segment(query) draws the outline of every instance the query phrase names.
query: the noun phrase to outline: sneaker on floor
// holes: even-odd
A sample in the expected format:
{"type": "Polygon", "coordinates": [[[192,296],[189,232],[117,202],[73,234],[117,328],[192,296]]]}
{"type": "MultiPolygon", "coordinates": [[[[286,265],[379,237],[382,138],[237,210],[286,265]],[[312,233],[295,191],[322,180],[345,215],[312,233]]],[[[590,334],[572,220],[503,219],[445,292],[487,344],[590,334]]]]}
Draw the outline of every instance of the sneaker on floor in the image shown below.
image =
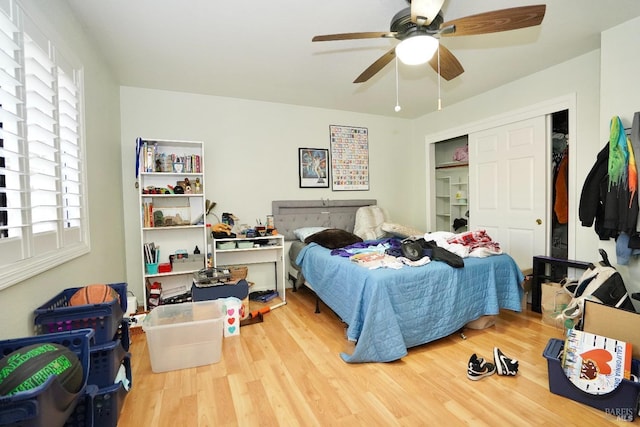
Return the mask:
{"type": "Polygon", "coordinates": [[[500,348],[494,347],[494,360],[498,375],[509,376],[515,376],[518,371],[518,361],[514,359],[509,358],[501,352],[500,348]]]}
{"type": "Polygon", "coordinates": [[[471,380],[478,380],[491,375],[496,372],[496,367],[494,364],[487,362],[482,358],[480,358],[474,353],[469,360],[467,372],[467,377],[471,380]]]}

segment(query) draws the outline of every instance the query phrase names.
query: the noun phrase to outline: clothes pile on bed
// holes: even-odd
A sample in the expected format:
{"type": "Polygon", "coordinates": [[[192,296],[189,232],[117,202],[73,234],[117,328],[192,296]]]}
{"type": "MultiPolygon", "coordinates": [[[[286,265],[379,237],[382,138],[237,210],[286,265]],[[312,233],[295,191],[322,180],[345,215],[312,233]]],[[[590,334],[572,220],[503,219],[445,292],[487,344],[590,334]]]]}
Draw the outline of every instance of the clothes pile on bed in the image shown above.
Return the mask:
{"type": "Polygon", "coordinates": [[[483,258],[488,256],[502,254],[499,243],[492,240],[485,230],[477,230],[457,234],[449,232],[426,233],[423,237],[400,240],[398,237],[358,242],[332,250],[331,254],[348,258],[362,266],[370,269],[383,268],[400,269],[403,265],[412,266],[422,266],[433,260],[442,261],[455,268],[460,268],[464,266],[462,259],[469,257],[483,258]],[[418,249],[418,253],[412,256],[408,254],[406,248],[409,243],[413,244],[418,249]]]}

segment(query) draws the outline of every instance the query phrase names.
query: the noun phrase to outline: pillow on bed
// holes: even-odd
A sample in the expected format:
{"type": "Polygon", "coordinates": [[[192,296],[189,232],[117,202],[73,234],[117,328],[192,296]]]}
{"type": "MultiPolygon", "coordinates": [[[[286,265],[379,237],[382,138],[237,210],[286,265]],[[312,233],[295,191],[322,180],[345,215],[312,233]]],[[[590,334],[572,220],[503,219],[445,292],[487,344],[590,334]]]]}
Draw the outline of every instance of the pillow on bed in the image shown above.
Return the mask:
{"type": "Polygon", "coordinates": [[[329,249],[335,249],[344,247],[355,243],[359,243],[363,241],[362,239],[354,234],[342,229],[327,229],[313,234],[305,239],[303,243],[316,243],[319,245],[329,249]]]}
{"type": "Polygon", "coordinates": [[[392,235],[403,239],[408,237],[415,236],[422,236],[426,233],[417,229],[408,226],[392,223],[388,223],[386,222],[382,224],[381,229],[386,232],[392,235]]]}
{"type": "Polygon", "coordinates": [[[328,229],[328,227],[323,227],[317,226],[315,227],[306,227],[295,229],[293,232],[296,237],[302,242],[303,242],[307,239],[306,238],[320,231],[322,231],[328,229]]]}
{"type": "Polygon", "coordinates": [[[388,216],[385,210],[376,205],[369,206],[361,207],[356,211],[354,229],[353,233],[365,240],[373,240],[385,237],[385,232],[381,229],[381,225],[385,222],[388,216]]]}

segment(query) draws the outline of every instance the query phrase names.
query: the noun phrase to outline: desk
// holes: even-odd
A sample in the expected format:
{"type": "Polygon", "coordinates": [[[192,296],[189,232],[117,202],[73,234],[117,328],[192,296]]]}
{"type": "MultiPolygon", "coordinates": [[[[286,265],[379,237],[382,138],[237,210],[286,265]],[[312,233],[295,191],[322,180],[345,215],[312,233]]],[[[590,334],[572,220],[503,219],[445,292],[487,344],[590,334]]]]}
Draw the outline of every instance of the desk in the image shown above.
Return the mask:
{"type": "Polygon", "coordinates": [[[555,280],[547,272],[547,267],[556,266],[565,266],[571,268],[575,268],[584,270],[588,269],[591,263],[587,262],[554,258],[547,256],[534,256],[533,259],[532,296],[532,311],[541,313],[541,284],[545,280],[555,280]]]}
{"type": "Polygon", "coordinates": [[[273,263],[274,267],[274,279],[273,283],[268,283],[256,286],[252,291],[271,289],[275,289],[279,295],[279,303],[272,305],[272,309],[276,306],[284,305],[286,301],[284,251],[284,237],[281,235],[272,235],[248,239],[242,238],[233,238],[213,239],[212,252],[213,250],[213,266],[246,264],[273,263]],[[232,245],[227,249],[222,249],[218,247],[230,243],[232,245]],[[238,247],[238,243],[252,242],[247,246],[238,247]]]}

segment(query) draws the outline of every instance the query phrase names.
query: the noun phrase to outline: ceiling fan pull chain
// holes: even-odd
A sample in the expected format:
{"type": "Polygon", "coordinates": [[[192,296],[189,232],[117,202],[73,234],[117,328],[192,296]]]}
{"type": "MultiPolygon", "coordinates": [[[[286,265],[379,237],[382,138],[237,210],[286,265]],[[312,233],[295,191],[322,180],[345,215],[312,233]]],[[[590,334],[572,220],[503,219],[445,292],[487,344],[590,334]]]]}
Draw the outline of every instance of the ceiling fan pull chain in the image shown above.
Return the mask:
{"type": "Polygon", "coordinates": [[[397,112],[401,111],[401,108],[399,104],[399,85],[398,80],[399,82],[398,73],[398,59],[396,55],[395,62],[395,66],[396,76],[395,74],[396,80],[396,105],[394,109],[396,113],[397,112]]]}
{"type": "Polygon", "coordinates": [[[437,109],[439,112],[442,108],[441,97],[441,88],[440,57],[440,46],[438,46],[437,53],[437,57],[438,69],[437,73],[438,85],[438,102],[437,109]]]}

